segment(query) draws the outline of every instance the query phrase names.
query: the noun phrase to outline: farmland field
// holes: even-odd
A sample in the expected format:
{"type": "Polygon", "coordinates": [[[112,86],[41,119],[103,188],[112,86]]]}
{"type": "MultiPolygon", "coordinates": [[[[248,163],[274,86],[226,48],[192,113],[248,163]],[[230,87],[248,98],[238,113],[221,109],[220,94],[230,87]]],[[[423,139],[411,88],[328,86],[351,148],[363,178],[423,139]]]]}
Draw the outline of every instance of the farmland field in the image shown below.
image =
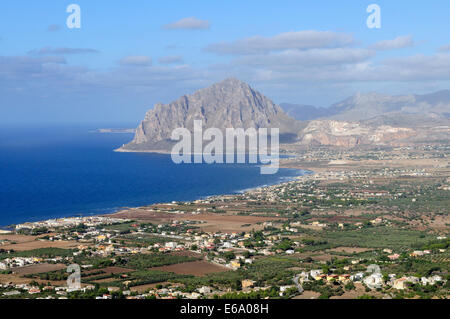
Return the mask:
{"type": "Polygon", "coordinates": [[[80,244],[74,241],[49,241],[35,240],[33,241],[22,242],[15,244],[7,244],[0,247],[5,250],[24,251],[32,250],[36,249],[45,248],[73,248],[80,244]]]}
{"type": "Polygon", "coordinates": [[[68,267],[64,264],[54,264],[42,263],[44,264],[40,264],[14,268],[14,273],[16,273],[20,275],[25,275],[42,273],[60,270],[67,268],[68,267]]]}
{"type": "Polygon", "coordinates": [[[191,262],[176,264],[167,266],[155,267],[151,270],[159,270],[169,272],[173,272],[177,274],[182,274],[198,276],[203,276],[207,274],[221,272],[228,270],[228,268],[204,261],[195,261],[191,262]]]}

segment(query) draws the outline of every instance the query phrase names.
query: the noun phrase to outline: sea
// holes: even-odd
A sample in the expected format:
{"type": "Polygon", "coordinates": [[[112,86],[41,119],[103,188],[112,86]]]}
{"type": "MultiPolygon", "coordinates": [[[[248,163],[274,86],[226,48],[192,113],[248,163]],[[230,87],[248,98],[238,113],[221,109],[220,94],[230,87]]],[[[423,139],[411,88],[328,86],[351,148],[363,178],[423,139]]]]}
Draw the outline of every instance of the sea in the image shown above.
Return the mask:
{"type": "Polygon", "coordinates": [[[261,175],[259,165],[253,164],[173,164],[170,155],[149,153],[121,153],[112,151],[133,139],[133,134],[125,133],[99,133],[94,130],[99,126],[88,125],[31,127],[25,126],[0,127],[0,226],[64,217],[83,216],[111,213],[126,207],[136,207],[156,203],[163,203],[175,201],[187,201],[204,198],[215,195],[236,194],[252,188],[271,185],[290,180],[306,172],[292,169],[281,169],[275,175],[261,175]]]}

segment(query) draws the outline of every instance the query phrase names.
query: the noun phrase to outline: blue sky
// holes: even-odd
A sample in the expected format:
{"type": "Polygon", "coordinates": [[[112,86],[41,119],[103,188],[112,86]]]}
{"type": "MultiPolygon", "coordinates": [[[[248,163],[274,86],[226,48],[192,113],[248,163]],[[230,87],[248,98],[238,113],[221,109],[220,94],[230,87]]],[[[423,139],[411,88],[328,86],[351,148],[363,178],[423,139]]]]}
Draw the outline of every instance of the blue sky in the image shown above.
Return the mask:
{"type": "Polygon", "coordinates": [[[98,0],[42,1],[4,0],[0,5],[0,123],[136,123],[143,118],[145,111],[158,102],[167,103],[183,95],[232,75],[247,82],[277,103],[286,102],[327,106],[358,92],[375,91],[392,94],[424,93],[450,88],[450,18],[450,4],[447,0],[423,1],[337,1],[329,0],[307,1],[194,1],[102,1],[98,0]],[[68,29],[66,7],[73,2],[81,7],[81,29],[68,29]],[[366,7],[373,3],[380,5],[382,24],[380,29],[368,29],[366,7]]]}

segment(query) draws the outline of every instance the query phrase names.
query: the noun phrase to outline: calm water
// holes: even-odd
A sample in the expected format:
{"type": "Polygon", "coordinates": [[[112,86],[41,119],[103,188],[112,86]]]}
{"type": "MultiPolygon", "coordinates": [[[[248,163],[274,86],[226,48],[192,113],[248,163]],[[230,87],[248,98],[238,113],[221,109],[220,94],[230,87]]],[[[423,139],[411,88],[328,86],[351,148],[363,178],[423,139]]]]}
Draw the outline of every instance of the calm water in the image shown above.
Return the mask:
{"type": "Polygon", "coordinates": [[[177,165],[172,163],[170,155],[129,153],[117,153],[112,150],[131,140],[133,134],[108,134],[88,133],[93,128],[84,127],[54,128],[0,128],[0,225],[7,225],[29,221],[35,221],[57,217],[96,214],[112,212],[122,207],[131,207],[160,202],[191,200],[213,195],[237,193],[245,189],[272,184],[302,174],[298,170],[282,169],[276,175],[261,175],[259,167],[254,165],[222,164],[187,164],[177,165]]]}

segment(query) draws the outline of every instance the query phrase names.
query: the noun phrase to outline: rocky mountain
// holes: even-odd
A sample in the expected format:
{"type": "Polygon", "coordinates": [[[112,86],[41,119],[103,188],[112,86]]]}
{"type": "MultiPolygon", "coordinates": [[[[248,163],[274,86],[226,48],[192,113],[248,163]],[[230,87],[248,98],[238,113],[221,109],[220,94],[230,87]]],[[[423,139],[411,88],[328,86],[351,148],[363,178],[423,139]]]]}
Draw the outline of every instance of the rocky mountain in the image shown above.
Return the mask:
{"type": "Polygon", "coordinates": [[[317,146],[331,146],[349,148],[361,145],[393,145],[416,135],[416,132],[410,128],[402,128],[385,125],[375,126],[371,126],[356,122],[350,122],[330,120],[316,120],[310,122],[306,128],[301,133],[300,145],[317,146]]]}
{"type": "Polygon", "coordinates": [[[362,94],[357,94],[326,109],[293,105],[285,106],[288,113],[297,119],[304,118],[303,112],[310,112],[309,118],[313,119],[299,134],[299,144],[305,146],[322,145],[340,147],[354,147],[360,145],[403,145],[411,143],[450,140],[450,90],[447,90],[425,95],[412,95],[394,96],[376,93],[362,94]]]}
{"type": "Polygon", "coordinates": [[[309,122],[305,129],[302,130],[299,135],[300,140],[296,143],[302,146],[328,146],[350,148],[357,146],[379,146],[383,145],[396,146],[410,145],[416,143],[430,143],[446,141],[450,142],[450,126],[448,121],[446,125],[431,125],[427,124],[415,126],[394,126],[374,121],[367,121],[353,122],[330,120],[315,120],[309,122]]]}
{"type": "Polygon", "coordinates": [[[389,125],[406,125],[413,126],[417,124],[422,124],[426,121],[433,125],[440,121],[441,123],[450,117],[450,90],[443,90],[431,94],[421,95],[403,95],[397,96],[375,93],[369,93],[365,94],[359,93],[340,102],[334,104],[327,108],[283,103],[281,105],[287,114],[298,120],[329,119],[343,121],[354,121],[389,122],[389,125]]]}
{"type": "Polygon", "coordinates": [[[170,139],[172,131],[176,128],[184,127],[193,132],[193,120],[202,120],[204,129],[212,127],[219,128],[224,132],[226,128],[280,128],[280,143],[292,143],[302,146],[324,145],[339,147],[353,147],[361,145],[404,145],[409,143],[450,140],[450,90],[424,95],[412,95],[394,96],[376,93],[358,94],[324,109],[306,105],[282,104],[282,108],[247,84],[234,78],[230,78],[189,95],[185,95],[170,104],[156,104],[154,108],[148,111],[144,119],[137,128],[134,139],[117,150],[139,152],[143,151],[168,152],[174,144],[170,139]]]}
{"type": "Polygon", "coordinates": [[[411,126],[424,121],[432,121],[438,119],[445,119],[449,117],[450,109],[450,91],[447,90],[425,95],[410,95],[394,96],[376,93],[362,94],[357,94],[349,98],[330,107],[331,119],[349,121],[356,121],[373,120],[378,117],[382,117],[386,119],[393,118],[397,120],[406,119],[405,124],[409,122],[411,126]]]}
{"type": "Polygon", "coordinates": [[[303,125],[286,115],[281,108],[266,97],[253,89],[249,85],[234,78],[230,78],[206,88],[201,89],[190,95],[186,95],[169,104],[156,104],[154,108],[148,111],[144,119],[137,128],[134,139],[117,151],[166,151],[170,150],[173,143],[170,139],[172,131],[176,128],[188,128],[192,133],[194,120],[202,120],[204,129],[212,127],[219,128],[224,132],[226,128],[280,128],[280,141],[294,141],[303,125]]]}

